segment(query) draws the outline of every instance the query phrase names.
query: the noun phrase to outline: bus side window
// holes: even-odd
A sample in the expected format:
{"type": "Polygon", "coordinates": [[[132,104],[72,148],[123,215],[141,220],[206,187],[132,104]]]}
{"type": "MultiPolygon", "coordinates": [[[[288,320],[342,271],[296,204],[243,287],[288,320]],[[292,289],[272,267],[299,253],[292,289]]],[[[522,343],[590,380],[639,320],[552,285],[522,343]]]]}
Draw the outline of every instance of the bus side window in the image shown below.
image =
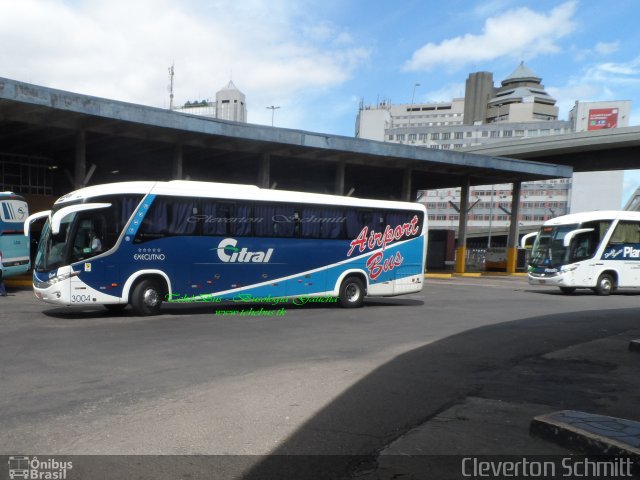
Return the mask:
{"type": "Polygon", "coordinates": [[[616,227],[609,241],[609,245],[622,244],[636,244],[640,243],[640,223],[631,221],[620,221],[616,227]]]}

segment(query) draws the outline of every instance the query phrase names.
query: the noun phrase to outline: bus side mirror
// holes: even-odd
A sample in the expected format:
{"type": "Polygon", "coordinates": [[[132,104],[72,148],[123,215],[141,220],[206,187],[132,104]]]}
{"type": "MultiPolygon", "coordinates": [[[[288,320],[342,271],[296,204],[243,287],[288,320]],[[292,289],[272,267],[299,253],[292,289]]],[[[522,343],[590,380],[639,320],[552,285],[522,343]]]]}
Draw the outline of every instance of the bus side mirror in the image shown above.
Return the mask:
{"type": "Polygon", "coordinates": [[[585,233],[594,231],[594,228],[581,228],[583,229],[579,229],[573,230],[567,233],[564,237],[563,241],[563,245],[564,247],[568,247],[575,236],[582,233],[585,233]]]}
{"type": "Polygon", "coordinates": [[[526,242],[529,238],[536,237],[538,236],[538,232],[532,232],[523,236],[520,242],[521,249],[522,248],[526,248],[526,242]]]}
{"type": "Polygon", "coordinates": [[[51,214],[51,210],[47,210],[47,211],[38,212],[31,215],[27,217],[27,218],[24,222],[24,236],[29,236],[29,234],[30,224],[34,221],[41,218],[47,217],[51,214]]]}

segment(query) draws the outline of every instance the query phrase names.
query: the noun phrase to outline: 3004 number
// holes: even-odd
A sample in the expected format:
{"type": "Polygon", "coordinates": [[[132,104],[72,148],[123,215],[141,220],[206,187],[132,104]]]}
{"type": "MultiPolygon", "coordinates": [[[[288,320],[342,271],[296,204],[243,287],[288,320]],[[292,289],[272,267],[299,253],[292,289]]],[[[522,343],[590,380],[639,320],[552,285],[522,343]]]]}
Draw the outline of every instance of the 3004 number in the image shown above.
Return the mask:
{"type": "Polygon", "coordinates": [[[81,303],[90,302],[91,300],[91,296],[89,295],[72,295],[71,298],[71,302],[74,303],[81,303]]]}

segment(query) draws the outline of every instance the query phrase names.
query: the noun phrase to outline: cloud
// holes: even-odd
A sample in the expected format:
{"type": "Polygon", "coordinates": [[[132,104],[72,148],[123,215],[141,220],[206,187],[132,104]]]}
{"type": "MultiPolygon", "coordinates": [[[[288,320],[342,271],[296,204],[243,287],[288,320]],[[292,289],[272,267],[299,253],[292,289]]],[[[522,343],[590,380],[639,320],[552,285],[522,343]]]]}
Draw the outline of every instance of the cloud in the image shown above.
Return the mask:
{"type": "Polygon", "coordinates": [[[487,19],[481,34],[467,34],[442,41],[438,44],[430,42],[413,53],[412,58],[405,63],[404,71],[430,70],[440,65],[459,68],[467,64],[491,60],[504,56],[529,59],[542,54],[557,53],[561,49],[555,42],[573,31],[576,25],[572,19],[576,9],[576,1],[569,1],[555,8],[548,14],[535,12],[527,8],[514,9],[487,19]]]}
{"type": "Polygon", "coordinates": [[[247,96],[250,122],[255,109],[257,118],[263,119],[264,105],[270,105],[280,97],[286,97],[293,105],[302,104],[305,94],[324,90],[340,85],[351,77],[358,66],[367,61],[370,51],[353,44],[348,31],[315,18],[312,2],[285,0],[232,2],[219,0],[174,2],[170,0],[19,0],[0,0],[0,76],[82,93],[162,107],[168,107],[168,67],[175,62],[174,90],[177,105],[189,100],[210,98],[231,79],[247,96]]]}
{"type": "Polygon", "coordinates": [[[620,46],[620,42],[616,41],[617,42],[600,42],[596,44],[595,49],[596,52],[601,55],[607,55],[616,52],[620,46]]]}
{"type": "MultiPolygon", "coordinates": [[[[610,62],[593,64],[576,73],[568,79],[565,85],[547,88],[548,93],[558,100],[557,105],[560,111],[560,118],[567,118],[568,113],[576,101],[589,101],[624,100],[635,98],[637,90],[640,86],[640,56],[629,61],[616,63],[610,62]]],[[[632,110],[629,121],[629,125],[640,125],[640,114],[632,110]]]]}

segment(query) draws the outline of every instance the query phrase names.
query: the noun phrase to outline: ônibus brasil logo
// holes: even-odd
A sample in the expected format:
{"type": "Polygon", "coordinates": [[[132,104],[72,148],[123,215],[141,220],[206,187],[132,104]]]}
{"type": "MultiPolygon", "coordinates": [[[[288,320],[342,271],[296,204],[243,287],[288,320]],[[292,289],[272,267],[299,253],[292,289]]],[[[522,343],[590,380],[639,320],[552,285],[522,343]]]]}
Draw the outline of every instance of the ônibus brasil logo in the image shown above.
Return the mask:
{"type": "Polygon", "coordinates": [[[232,238],[226,238],[220,242],[217,248],[211,249],[217,251],[217,255],[222,262],[229,263],[268,263],[273,253],[274,249],[270,248],[266,251],[258,251],[254,252],[250,251],[246,248],[237,248],[237,240],[232,238]]]}

